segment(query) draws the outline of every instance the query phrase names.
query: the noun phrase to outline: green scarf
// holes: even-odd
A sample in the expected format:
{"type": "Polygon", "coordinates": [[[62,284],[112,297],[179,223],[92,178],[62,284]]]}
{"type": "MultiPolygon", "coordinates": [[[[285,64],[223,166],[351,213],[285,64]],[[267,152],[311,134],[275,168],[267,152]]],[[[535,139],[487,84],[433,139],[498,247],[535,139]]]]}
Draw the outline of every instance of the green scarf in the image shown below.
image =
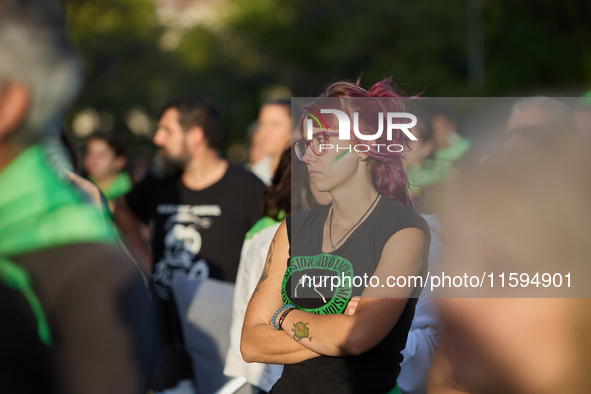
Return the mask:
{"type": "Polygon", "coordinates": [[[102,212],[95,206],[85,201],[81,192],[70,184],[65,176],[60,177],[58,172],[48,162],[44,145],[37,144],[23,152],[0,173],[0,256],[8,257],[54,247],[85,242],[115,242],[113,227],[106,221],[102,212]]]}
{"type": "MultiPolygon", "coordinates": [[[[128,193],[132,188],[132,181],[130,175],[125,171],[121,171],[109,186],[107,189],[102,190],[103,194],[108,201],[114,200],[128,193]]],[[[97,183],[94,179],[90,179],[97,183]]]]}
{"type": "Polygon", "coordinates": [[[21,292],[28,302],[37,320],[39,337],[46,345],[51,346],[51,333],[39,301],[33,289],[31,280],[25,269],[8,260],[8,257],[59,246],[84,242],[114,242],[115,238],[113,230],[101,211],[92,204],[84,201],[82,194],[69,183],[64,174],[60,179],[59,170],[54,169],[51,163],[59,162],[55,157],[56,151],[48,152],[44,144],[37,144],[23,152],[0,173],[0,281],[6,286],[21,292]]]}
{"type": "Polygon", "coordinates": [[[31,280],[26,271],[19,266],[9,261],[4,259],[0,255],[0,282],[10,288],[20,291],[28,302],[31,309],[37,320],[38,334],[39,338],[45,345],[50,346],[52,345],[52,340],[50,328],[45,318],[41,304],[32,288],[31,280]]]}
{"type": "Polygon", "coordinates": [[[255,234],[264,229],[273,225],[280,223],[286,216],[285,212],[282,210],[278,215],[279,222],[275,220],[269,216],[265,216],[257,221],[253,226],[247,233],[245,237],[245,240],[252,238],[255,234]]]}
{"type": "Polygon", "coordinates": [[[469,150],[471,146],[471,140],[466,138],[459,138],[454,144],[435,153],[435,160],[445,161],[452,162],[456,161],[463,157],[469,150]]]}

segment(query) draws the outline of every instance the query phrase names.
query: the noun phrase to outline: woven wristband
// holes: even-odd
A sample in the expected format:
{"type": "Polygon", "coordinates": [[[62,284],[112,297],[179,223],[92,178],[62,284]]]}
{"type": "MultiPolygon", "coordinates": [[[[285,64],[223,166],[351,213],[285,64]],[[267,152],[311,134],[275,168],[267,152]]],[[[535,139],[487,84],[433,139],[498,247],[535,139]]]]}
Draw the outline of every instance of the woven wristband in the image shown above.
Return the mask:
{"type": "Polygon", "coordinates": [[[277,321],[277,319],[282,313],[288,309],[296,309],[297,307],[293,304],[285,304],[274,314],[271,322],[274,327],[278,330],[281,330],[281,328],[277,321]]]}
{"type": "Polygon", "coordinates": [[[281,315],[278,322],[279,329],[281,330],[283,329],[282,326],[285,319],[288,314],[295,309],[297,309],[296,307],[292,307],[285,310],[281,315]]]}

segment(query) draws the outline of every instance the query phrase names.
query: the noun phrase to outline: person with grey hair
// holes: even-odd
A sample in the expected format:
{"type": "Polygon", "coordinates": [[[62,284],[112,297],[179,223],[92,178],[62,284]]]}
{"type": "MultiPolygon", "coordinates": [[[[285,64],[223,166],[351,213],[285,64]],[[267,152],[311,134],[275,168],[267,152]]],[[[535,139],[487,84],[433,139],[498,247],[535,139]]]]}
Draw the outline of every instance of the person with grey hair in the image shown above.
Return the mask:
{"type": "Polygon", "coordinates": [[[507,132],[525,126],[538,126],[550,128],[559,131],[572,132],[576,132],[577,128],[574,117],[570,108],[565,104],[558,100],[548,97],[540,96],[522,98],[518,100],[513,104],[506,128],[507,132]]]}
{"type": "Polygon", "coordinates": [[[14,393],[47,392],[72,393],[143,393],[149,372],[155,334],[151,305],[139,274],[115,244],[116,240],[112,225],[105,220],[104,212],[86,201],[80,191],[71,184],[63,168],[55,163],[64,163],[54,135],[65,112],[81,86],[80,63],[65,33],[63,13],[47,0],[0,0],[0,153],[0,284],[21,298],[19,309],[37,330],[20,329],[12,312],[1,317],[0,391],[14,393]],[[30,388],[41,373],[56,386],[30,388]],[[40,353],[50,354],[43,372],[35,369],[40,353]],[[38,332],[38,348],[26,346],[30,332],[38,332]],[[9,347],[4,344],[23,344],[9,347]]]}
{"type": "Polygon", "coordinates": [[[65,112],[81,87],[81,71],[80,62],[73,50],[64,31],[55,28],[63,17],[60,12],[55,10],[51,3],[31,0],[3,0],[0,4],[0,47],[2,55],[0,59],[0,81],[11,90],[19,89],[18,85],[26,85],[27,91],[26,97],[29,110],[18,128],[19,132],[12,135],[13,142],[26,146],[35,143],[49,131],[57,128],[65,112]]]}

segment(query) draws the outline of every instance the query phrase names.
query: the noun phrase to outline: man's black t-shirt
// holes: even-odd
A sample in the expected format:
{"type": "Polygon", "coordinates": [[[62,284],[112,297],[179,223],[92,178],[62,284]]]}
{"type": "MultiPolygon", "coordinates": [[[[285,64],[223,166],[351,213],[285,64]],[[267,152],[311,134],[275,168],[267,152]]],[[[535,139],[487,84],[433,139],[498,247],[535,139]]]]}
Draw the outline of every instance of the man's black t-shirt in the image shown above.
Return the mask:
{"type": "Polygon", "coordinates": [[[191,361],[185,350],[180,320],[176,307],[173,301],[170,286],[176,278],[183,277],[207,279],[212,278],[235,283],[243,240],[247,232],[261,216],[262,197],[265,186],[255,175],[231,163],[222,178],[210,187],[197,191],[187,188],[179,176],[162,179],[149,175],[126,196],[126,201],[131,210],[151,228],[151,243],[154,266],[151,283],[153,289],[157,296],[156,301],[162,338],[162,355],[159,372],[153,376],[151,387],[158,391],[175,385],[179,380],[192,377],[191,361]]]}
{"type": "MultiPolygon", "coordinates": [[[[290,243],[290,257],[282,288],[284,303],[295,303],[300,308],[315,314],[329,314],[342,313],[351,297],[361,295],[364,286],[344,281],[333,288],[331,281],[305,281],[306,277],[321,278],[325,276],[352,277],[372,276],[378,265],[385,245],[394,234],[402,229],[412,227],[421,229],[426,237],[421,274],[426,271],[430,241],[430,231],[427,222],[411,208],[400,204],[382,195],[376,207],[370,214],[339,247],[330,253],[322,253],[323,229],[329,213],[330,205],[290,215],[287,219],[288,235],[290,243]]],[[[358,356],[338,357],[321,356],[295,364],[285,366],[281,377],[272,389],[273,394],[298,393],[387,393],[395,387],[402,360],[401,352],[404,348],[414,313],[416,299],[410,298],[397,322],[390,332],[377,346],[358,356]]]]}
{"type": "Polygon", "coordinates": [[[193,278],[212,278],[231,282],[235,282],[242,244],[246,233],[261,216],[260,210],[265,186],[256,176],[241,168],[230,164],[226,172],[219,181],[207,188],[197,191],[187,188],[182,181],[180,176],[162,180],[150,175],[134,188],[126,197],[127,204],[143,221],[151,226],[151,239],[154,267],[152,278],[158,295],[161,299],[170,299],[170,284],[175,278],[186,276],[193,278]]]}

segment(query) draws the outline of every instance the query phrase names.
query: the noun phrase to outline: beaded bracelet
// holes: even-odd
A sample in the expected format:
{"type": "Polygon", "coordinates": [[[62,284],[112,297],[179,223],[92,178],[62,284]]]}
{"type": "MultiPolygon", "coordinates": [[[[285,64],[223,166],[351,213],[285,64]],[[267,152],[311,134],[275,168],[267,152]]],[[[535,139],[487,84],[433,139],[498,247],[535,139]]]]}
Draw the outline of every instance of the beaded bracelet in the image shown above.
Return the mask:
{"type": "Polygon", "coordinates": [[[281,327],[276,322],[277,316],[278,318],[280,314],[288,309],[296,309],[297,307],[293,304],[289,303],[291,304],[286,304],[284,305],[274,314],[271,322],[274,327],[278,330],[281,330],[281,327]]]}

